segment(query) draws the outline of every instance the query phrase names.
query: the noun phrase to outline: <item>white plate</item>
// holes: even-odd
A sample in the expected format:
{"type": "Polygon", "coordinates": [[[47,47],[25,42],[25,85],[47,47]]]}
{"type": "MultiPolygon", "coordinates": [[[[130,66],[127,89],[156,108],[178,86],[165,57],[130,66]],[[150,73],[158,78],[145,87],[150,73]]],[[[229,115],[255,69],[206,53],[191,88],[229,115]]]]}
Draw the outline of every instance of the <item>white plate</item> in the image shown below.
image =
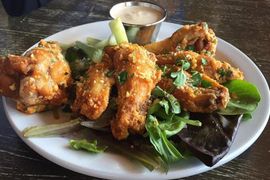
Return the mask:
{"type": "MultiPolygon", "coordinates": [[[[235,47],[223,40],[219,39],[217,50],[217,57],[222,60],[229,59],[232,64],[240,68],[244,73],[247,80],[255,84],[263,97],[257,109],[253,114],[253,119],[248,121],[242,122],[240,126],[234,142],[228,154],[217,164],[211,168],[206,166],[198,160],[194,158],[182,161],[172,166],[166,175],[156,171],[150,172],[137,163],[118,155],[106,153],[94,155],[84,152],[76,151],[72,150],[67,147],[68,139],[63,137],[37,138],[32,138],[26,139],[22,137],[22,130],[27,127],[39,124],[46,124],[55,121],[51,112],[42,113],[31,115],[24,114],[16,110],[15,103],[8,99],[4,99],[3,103],[5,108],[6,114],[13,128],[26,144],[38,153],[49,160],[59,165],[74,171],[91,176],[114,179],[158,179],[179,178],[193,175],[204,172],[217,167],[231,160],[239,155],[252,145],[262,132],[268,121],[270,102],[268,85],[263,75],[257,67],[248,57],[235,47]]],[[[88,36],[102,39],[107,38],[110,34],[108,21],[102,21],[83,25],[68,29],[50,36],[45,40],[54,40],[63,43],[71,43],[77,40],[85,41],[88,36]]],[[[162,39],[171,35],[180,25],[165,22],[162,24],[158,39],[162,39]]],[[[61,118],[65,118],[63,115],[61,118]]]]}

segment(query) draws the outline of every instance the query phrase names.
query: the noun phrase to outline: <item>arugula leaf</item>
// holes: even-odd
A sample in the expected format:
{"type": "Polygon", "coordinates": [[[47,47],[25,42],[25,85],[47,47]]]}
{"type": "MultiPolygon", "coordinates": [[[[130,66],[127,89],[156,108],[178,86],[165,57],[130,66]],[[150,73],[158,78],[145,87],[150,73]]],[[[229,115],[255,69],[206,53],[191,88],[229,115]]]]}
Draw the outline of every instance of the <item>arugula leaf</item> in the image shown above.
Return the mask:
{"type": "Polygon", "coordinates": [[[169,104],[171,108],[171,112],[175,114],[179,114],[181,111],[180,105],[177,99],[172,95],[168,93],[162,89],[158,86],[156,86],[152,93],[153,95],[157,97],[166,98],[169,102],[169,104]]]}
{"type": "Polygon", "coordinates": [[[159,110],[161,107],[160,102],[159,104],[160,100],[159,99],[155,99],[151,106],[150,106],[148,110],[148,114],[153,114],[158,111],[159,111],[159,110]]]}
{"type": "Polygon", "coordinates": [[[167,137],[170,137],[180,132],[186,125],[186,123],[178,119],[174,119],[176,118],[172,119],[172,121],[166,122],[161,122],[159,125],[159,126],[165,133],[167,137]]]}
{"type": "Polygon", "coordinates": [[[121,85],[125,83],[128,77],[128,72],[126,71],[122,71],[122,73],[121,71],[117,77],[117,79],[120,84],[121,85]]]}
{"type": "Polygon", "coordinates": [[[183,122],[190,125],[197,126],[202,126],[202,123],[198,120],[192,120],[177,116],[174,116],[173,119],[176,120],[183,122]]]}
{"type": "Polygon", "coordinates": [[[173,162],[183,158],[182,154],[179,151],[174,145],[173,142],[169,141],[168,138],[178,133],[188,124],[195,126],[201,126],[201,122],[197,120],[192,120],[186,119],[190,116],[184,112],[181,114],[180,105],[176,98],[172,95],[163,90],[158,86],[153,90],[152,95],[157,98],[162,98],[162,100],[156,98],[153,103],[150,107],[148,111],[145,127],[149,136],[150,141],[156,150],[167,163],[173,162]],[[175,114],[183,116],[181,117],[175,114]]]}
{"type": "Polygon", "coordinates": [[[226,109],[221,110],[217,113],[224,115],[235,115],[244,114],[244,117],[249,118],[250,118],[251,114],[256,108],[261,99],[260,93],[259,92],[255,85],[243,80],[232,80],[228,82],[223,85],[228,88],[230,95],[231,99],[228,104],[226,108],[226,109]]]}
{"type": "Polygon", "coordinates": [[[167,100],[163,99],[158,103],[165,109],[166,114],[169,114],[169,102],[167,100]]]}
{"type": "Polygon", "coordinates": [[[70,147],[76,150],[85,150],[89,152],[97,153],[104,152],[104,150],[108,147],[104,146],[106,147],[98,147],[97,144],[97,140],[95,140],[91,142],[90,142],[85,139],[81,140],[70,140],[69,145],[70,143],[70,147]]]}
{"type": "Polygon", "coordinates": [[[148,115],[145,127],[148,133],[150,140],[150,141],[155,148],[157,152],[161,155],[164,160],[169,163],[169,162],[173,162],[183,157],[181,154],[175,147],[167,138],[165,131],[160,128],[157,120],[154,116],[150,115],[148,115]]]}
{"type": "Polygon", "coordinates": [[[179,114],[181,111],[180,104],[176,98],[172,95],[171,94],[167,94],[167,97],[166,97],[170,103],[171,111],[171,112],[175,114],[179,114]]]}
{"type": "Polygon", "coordinates": [[[248,120],[252,118],[252,117],[251,113],[245,113],[244,115],[243,113],[242,119],[244,120],[248,120]]]}

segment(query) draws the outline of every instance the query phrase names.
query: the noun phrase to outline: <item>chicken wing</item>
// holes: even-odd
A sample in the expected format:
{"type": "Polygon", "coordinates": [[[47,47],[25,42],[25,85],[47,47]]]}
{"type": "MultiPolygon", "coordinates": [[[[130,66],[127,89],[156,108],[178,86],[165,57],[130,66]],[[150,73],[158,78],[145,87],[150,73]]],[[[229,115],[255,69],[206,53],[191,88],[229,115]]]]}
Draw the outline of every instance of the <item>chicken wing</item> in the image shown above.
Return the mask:
{"type": "Polygon", "coordinates": [[[129,132],[134,133],[140,134],[144,132],[145,126],[145,122],[147,111],[149,104],[149,100],[152,90],[161,77],[161,71],[157,69],[156,64],[156,59],[154,54],[149,52],[142,47],[132,44],[121,44],[116,51],[113,58],[113,62],[115,67],[115,73],[117,81],[118,95],[117,100],[118,108],[116,118],[112,121],[111,125],[113,136],[119,140],[125,139],[128,136],[129,132]]]}
{"type": "Polygon", "coordinates": [[[1,81],[0,86],[0,94],[17,100],[17,109],[26,113],[33,113],[46,110],[50,106],[59,106],[67,101],[67,88],[70,84],[72,80],[71,77],[71,72],[68,64],[62,55],[60,46],[54,42],[48,42],[41,40],[38,46],[29,51],[23,56],[8,55],[8,56],[0,59],[0,77],[1,81]]]}
{"type": "Polygon", "coordinates": [[[84,115],[91,120],[95,120],[99,118],[106,109],[108,105],[110,94],[111,88],[115,82],[112,73],[113,67],[111,58],[105,53],[101,62],[94,65],[90,66],[87,72],[85,77],[82,82],[77,83],[76,90],[76,98],[72,106],[72,110],[75,112],[79,112],[80,114],[84,115]]]}
{"type": "Polygon", "coordinates": [[[149,44],[145,46],[147,50],[156,54],[166,54],[170,52],[175,52],[185,50],[191,50],[199,53],[200,54],[204,54],[209,56],[213,56],[215,54],[216,50],[217,43],[217,39],[213,30],[209,28],[206,22],[201,22],[201,23],[190,25],[186,25],[181,28],[175,32],[174,32],[172,36],[168,38],[161,41],[149,44]]]}
{"type": "Polygon", "coordinates": [[[243,79],[244,77],[243,72],[236,68],[230,65],[229,63],[215,59],[214,57],[210,57],[205,55],[201,55],[197,53],[190,51],[179,51],[179,52],[163,55],[158,55],[157,58],[158,59],[157,63],[159,66],[166,65],[170,65],[177,64],[179,60],[186,60],[190,62],[191,64],[191,70],[195,70],[200,72],[200,73],[204,74],[217,81],[220,83],[223,83],[229,80],[238,79],[243,79]]]}
{"type": "Polygon", "coordinates": [[[161,79],[161,80],[158,84],[161,88],[167,91],[172,91],[173,89],[172,95],[180,101],[181,107],[187,111],[192,112],[209,113],[219,109],[222,109],[226,107],[229,100],[230,99],[228,89],[220,84],[214,80],[205,75],[201,75],[202,81],[207,82],[209,87],[202,87],[201,85],[197,86],[192,85],[191,79],[191,75],[189,73],[185,72],[187,79],[186,83],[182,86],[177,88],[174,86],[173,81],[172,79],[166,77],[161,79]]]}

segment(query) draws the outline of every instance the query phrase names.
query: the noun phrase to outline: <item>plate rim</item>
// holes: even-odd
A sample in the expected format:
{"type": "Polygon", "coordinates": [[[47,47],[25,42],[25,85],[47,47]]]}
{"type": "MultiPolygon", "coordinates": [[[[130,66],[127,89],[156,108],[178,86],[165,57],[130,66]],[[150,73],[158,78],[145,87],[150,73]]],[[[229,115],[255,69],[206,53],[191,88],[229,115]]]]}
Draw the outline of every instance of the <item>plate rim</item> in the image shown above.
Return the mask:
{"type": "MultiPolygon", "coordinates": [[[[47,152],[30,141],[26,138],[23,137],[21,132],[16,126],[9,113],[8,112],[8,108],[6,98],[2,97],[3,106],[7,118],[13,129],[20,138],[33,150],[48,160],[60,166],[68,169],[72,171],[84,174],[90,176],[99,177],[108,179],[115,178],[119,178],[119,174],[115,173],[114,175],[110,174],[103,174],[107,171],[88,170],[86,172],[76,165],[63,162],[63,160],[52,155],[47,152]]],[[[220,166],[234,159],[240,155],[252,145],[258,138],[261,134],[265,128],[269,120],[270,110],[264,115],[265,119],[260,127],[259,131],[256,131],[256,134],[246,143],[240,148],[230,155],[230,157],[225,160],[221,161],[213,167],[206,167],[202,168],[194,173],[188,175],[182,176],[175,172],[170,173],[169,175],[164,178],[181,178],[191,176],[211,170],[220,166]]],[[[269,87],[265,77],[261,71],[253,61],[244,53],[236,47],[228,42],[218,37],[218,41],[235,50],[239,53],[253,65],[259,74],[264,86],[268,87],[268,103],[270,100],[269,91],[269,87]]],[[[87,26],[96,23],[106,23],[110,21],[108,19],[104,21],[98,21],[80,25],[78,26],[71,27],[67,29],[60,31],[45,38],[45,40],[53,36],[57,36],[65,31],[69,31],[70,29],[74,29],[78,28],[79,29],[83,26],[87,26]]],[[[147,176],[147,177],[143,174],[131,178],[142,179],[151,179],[155,177],[147,176]]],[[[168,26],[176,26],[174,25],[182,26],[182,25],[174,23],[167,22],[163,22],[162,25],[168,26]]],[[[29,50],[36,46],[38,42],[32,46],[25,51],[24,53],[29,50]]],[[[121,175],[120,179],[124,179],[128,177],[121,175]]]]}

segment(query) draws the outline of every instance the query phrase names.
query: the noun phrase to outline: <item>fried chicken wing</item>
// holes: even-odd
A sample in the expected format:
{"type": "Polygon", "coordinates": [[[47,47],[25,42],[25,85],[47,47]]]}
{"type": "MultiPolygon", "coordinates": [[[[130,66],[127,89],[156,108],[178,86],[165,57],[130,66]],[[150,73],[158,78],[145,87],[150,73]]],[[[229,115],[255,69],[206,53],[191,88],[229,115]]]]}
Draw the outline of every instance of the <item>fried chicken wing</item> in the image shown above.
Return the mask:
{"type": "Polygon", "coordinates": [[[158,55],[157,58],[158,59],[157,63],[159,66],[166,65],[170,65],[177,64],[178,59],[179,60],[186,60],[190,62],[191,64],[191,70],[195,70],[200,72],[200,73],[204,74],[217,81],[220,83],[223,83],[229,80],[238,79],[243,79],[244,77],[243,72],[236,68],[230,65],[229,63],[215,59],[214,57],[210,57],[205,55],[201,55],[197,53],[190,51],[179,51],[179,52],[163,55],[158,55]]]}
{"type": "Polygon", "coordinates": [[[105,53],[101,62],[94,65],[90,66],[87,72],[85,77],[82,82],[77,83],[76,90],[76,98],[72,106],[72,110],[75,112],[79,112],[80,114],[84,115],[91,120],[95,120],[99,118],[106,109],[108,105],[111,88],[115,82],[114,77],[110,73],[113,69],[111,58],[105,53]]]}
{"type": "Polygon", "coordinates": [[[174,89],[172,95],[173,93],[174,97],[178,99],[181,105],[181,107],[187,111],[192,112],[209,113],[219,109],[222,109],[226,107],[230,97],[229,98],[229,93],[227,88],[219,84],[219,83],[205,75],[202,75],[202,80],[206,81],[209,83],[209,87],[205,88],[206,87],[199,86],[197,87],[192,85],[189,81],[191,77],[190,73],[185,72],[186,75],[188,79],[186,83],[182,86],[178,88],[174,87],[173,80],[169,78],[162,78],[158,85],[159,86],[163,89],[167,91],[174,89]]]}
{"type": "Polygon", "coordinates": [[[204,54],[209,56],[213,56],[215,54],[216,50],[217,43],[217,39],[213,30],[209,28],[206,22],[201,22],[201,23],[190,25],[186,25],[181,28],[172,34],[172,36],[168,38],[161,41],[152,43],[145,46],[147,50],[156,54],[166,54],[170,52],[175,52],[185,50],[192,50],[199,53],[200,54],[204,54]]]}
{"type": "Polygon", "coordinates": [[[71,77],[71,72],[68,64],[62,55],[60,46],[54,42],[48,42],[41,40],[38,46],[29,51],[23,56],[8,55],[8,56],[0,59],[0,77],[1,81],[0,86],[0,94],[17,100],[17,109],[26,113],[33,113],[46,110],[50,106],[59,106],[67,101],[67,88],[70,84],[72,80],[71,77]]]}
{"type": "Polygon", "coordinates": [[[149,104],[149,100],[152,90],[160,79],[161,75],[161,71],[157,70],[156,63],[156,59],[154,54],[149,52],[142,47],[132,44],[121,44],[118,48],[113,57],[113,61],[115,68],[116,79],[118,79],[117,83],[118,93],[117,101],[118,107],[116,118],[112,121],[111,125],[113,136],[119,140],[125,139],[128,136],[129,132],[134,133],[140,134],[144,132],[145,126],[145,122],[147,111],[149,104]]]}

